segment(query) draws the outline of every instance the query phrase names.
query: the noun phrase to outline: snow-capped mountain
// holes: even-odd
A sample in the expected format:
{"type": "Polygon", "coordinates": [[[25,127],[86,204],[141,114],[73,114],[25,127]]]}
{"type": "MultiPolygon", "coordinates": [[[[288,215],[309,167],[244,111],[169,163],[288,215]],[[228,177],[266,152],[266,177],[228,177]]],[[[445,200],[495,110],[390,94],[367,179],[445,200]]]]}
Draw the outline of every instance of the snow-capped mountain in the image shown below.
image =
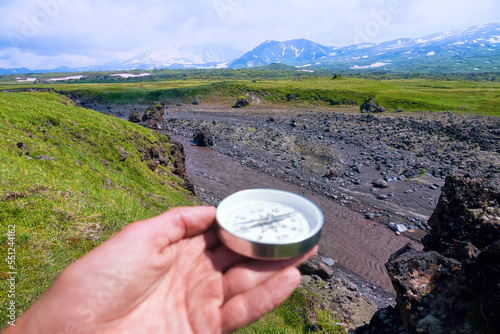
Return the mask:
{"type": "Polygon", "coordinates": [[[281,63],[298,67],[319,67],[340,70],[379,68],[397,71],[470,71],[478,70],[483,71],[497,71],[500,67],[500,23],[487,24],[443,33],[438,33],[419,38],[403,38],[378,44],[365,43],[340,48],[328,47],[305,40],[295,40],[282,42],[268,41],[260,45],[240,58],[229,63],[229,67],[235,68],[261,66],[271,63],[281,63]]]}
{"type": "Polygon", "coordinates": [[[190,68],[251,68],[276,63],[294,66],[298,69],[311,71],[318,67],[335,70],[350,70],[379,69],[397,72],[470,72],[474,71],[491,72],[498,72],[500,68],[500,22],[486,25],[475,26],[443,33],[438,33],[418,38],[402,38],[377,44],[365,43],[338,48],[319,44],[305,39],[298,39],[287,41],[267,41],[241,56],[242,52],[227,47],[211,46],[185,47],[173,47],[157,51],[148,51],[121,63],[110,63],[99,66],[75,69],[64,67],[53,70],[30,70],[25,68],[9,69],[0,69],[0,74],[11,74],[57,72],[120,70],[167,68],[175,69],[190,68]]]}
{"type": "Polygon", "coordinates": [[[176,48],[172,47],[167,49],[146,52],[139,55],[120,64],[121,69],[143,69],[166,68],[216,68],[224,67],[228,62],[241,54],[239,51],[226,47],[212,46],[199,46],[195,47],[180,47],[176,48]]]}
{"type": "Polygon", "coordinates": [[[229,63],[228,67],[234,68],[251,67],[266,65],[272,63],[283,63],[288,65],[301,64],[325,58],[332,55],[334,47],[329,47],[304,39],[298,39],[283,42],[275,41],[266,41],[241,57],[229,63]]]}

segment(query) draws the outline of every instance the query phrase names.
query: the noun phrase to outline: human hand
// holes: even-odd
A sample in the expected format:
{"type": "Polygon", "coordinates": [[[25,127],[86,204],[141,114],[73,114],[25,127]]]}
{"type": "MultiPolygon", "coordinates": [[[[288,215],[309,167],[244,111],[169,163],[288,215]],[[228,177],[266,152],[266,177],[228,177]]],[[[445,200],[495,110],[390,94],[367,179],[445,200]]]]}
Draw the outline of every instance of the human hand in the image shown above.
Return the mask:
{"type": "Polygon", "coordinates": [[[87,333],[213,333],[228,332],[247,325],[284,302],[300,282],[300,272],[294,267],[316,254],[317,247],[302,257],[279,261],[263,261],[248,259],[231,251],[218,240],[215,230],[210,227],[215,219],[215,207],[186,207],[172,209],[156,217],[128,225],[114,236],[66,268],[41,298],[4,333],[54,334],[87,333]]]}

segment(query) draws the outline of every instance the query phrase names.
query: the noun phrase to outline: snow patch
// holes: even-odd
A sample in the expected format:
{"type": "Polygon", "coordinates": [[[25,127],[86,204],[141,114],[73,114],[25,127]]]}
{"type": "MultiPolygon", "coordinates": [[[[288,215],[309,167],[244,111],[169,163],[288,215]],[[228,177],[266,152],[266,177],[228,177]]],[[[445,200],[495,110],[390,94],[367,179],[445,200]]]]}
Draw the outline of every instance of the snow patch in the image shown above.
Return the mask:
{"type": "Polygon", "coordinates": [[[372,68],[376,68],[392,64],[390,63],[376,62],[369,65],[362,66],[356,65],[349,67],[352,69],[361,69],[372,68]]]}
{"type": "Polygon", "coordinates": [[[227,68],[229,63],[230,63],[229,61],[227,62],[225,62],[217,64],[215,68],[219,69],[223,68],[227,68]]]}
{"type": "Polygon", "coordinates": [[[82,75],[77,75],[75,76],[71,76],[59,78],[52,78],[45,81],[57,81],[74,80],[78,80],[86,76],[82,75]]]}
{"type": "Polygon", "coordinates": [[[27,79],[23,79],[19,77],[16,77],[15,81],[16,80],[18,82],[33,82],[37,80],[37,78],[30,78],[28,77],[27,79]]]}
{"type": "Polygon", "coordinates": [[[118,76],[124,78],[132,78],[148,76],[151,74],[149,73],[142,73],[137,75],[129,73],[121,73],[117,74],[113,74],[110,76],[118,76]]]}

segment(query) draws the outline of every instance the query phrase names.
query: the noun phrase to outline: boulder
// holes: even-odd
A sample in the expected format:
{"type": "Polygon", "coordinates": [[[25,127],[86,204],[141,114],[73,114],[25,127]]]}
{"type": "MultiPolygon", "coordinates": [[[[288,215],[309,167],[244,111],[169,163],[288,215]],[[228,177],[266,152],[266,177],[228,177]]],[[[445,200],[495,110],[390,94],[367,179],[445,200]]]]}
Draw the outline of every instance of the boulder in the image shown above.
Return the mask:
{"type": "Polygon", "coordinates": [[[204,147],[209,146],[213,146],[214,143],[210,129],[207,127],[202,127],[201,129],[197,129],[194,134],[193,143],[198,146],[202,146],[204,147]]]}
{"type": "Polygon", "coordinates": [[[363,326],[356,329],[355,334],[407,334],[403,323],[401,317],[399,310],[396,307],[391,306],[378,310],[374,315],[369,324],[363,326]]]}
{"type": "Polygon", "coordinates": [[[242,99],[237,99],[236,103],[235,104],[234,106],[233,104],[233,108],[240,108],[248,106],[250,104],[248,100],[244,98],[240,98],[242,99]]]}
{"type": "Polygon", "coordinates": [[[124,148],[120,146],[116,146],[116,147],[118,150],[120,154],[119,161],[125,161],[128,157],[128,153],[124,148]]]}
{"type": "Polygon", "coordinates": [[[466,281],[462,266],[458,261],[445,257],[434,251],[430,252],[417,251],[409,243],[391,256],[386,267],[397,295],[397,305],[401,313],[404,324],[408,333],[450,333],[449,329],[462,326],[468,307],[468,300],[464,297],[467,288],[466,281]]]}
{"type": "Polygon", "coordinates": [[[375,96],[370,96],[360,107],[360,111],[363,112],[371,113],[372,112],[377,108],[377,104],[375,101],[375,96]]]}
{"type": "Polygon", "coordinates": [[[56,161],[56,159],[57,158],[46,155],[40,155],[35,157],[36,160],[51,161],[56,161]]]}
{"type": "Polygon", "coordinates": [[[16,145],[25,155],[29,155],[29,148],[26,144],[22,142],[18,142],[16,145]]]}
{"type": "Polygon", "coordinates": [[[379,180],[374,180],[372,184],[376,187],[379,188],[385,188],[389,187],[389,186],[388,182],[383,179],[377,179],[379,180]]]}
{"type": "Polygon", "coordinates": [[[383,112],[387,109],[385,107],[381,106],[378,105],[375,100],[375,96],[372,95],[361,105],[360,110],[363,113],[378,113],[383,112]]]}
{"type": "Polygon", "coordinates": [[[128,121],[135,123],[140,123],[142,119],[140,112],[136,111],[133,111],[129,116],[128,121]]]}
{"type": "Polygon", "coordinates": [[[469,278],[471,283],[472,293],[479,299],[480,312],[486,323],[486,327],[493,332],[500,329],[500,244],[499,240],[482,251],[478,256],[476,262],[469,266],[469,278]]]}
{"type": "Polygon", "coordinates": [[[146,111],[143,116],[142,119],[141,125],[153,129],[162,129],[163,127],[163,121],[164,105],[161,103],[157,102],[146,111]]]}
{"type": "Polygon", "coordinates": [[[327,170],[324,176],[325,177],[329,179],[333,179],[337,177],[338,177],[338,172],[334,171],[336,170],[330,169],[328,170],[327,170]]]}
{"type": "Polygon", "coordinates": [[[333,277],[333,270],[323,261],[319,255],[315,255],[314,257],[310,259],[299,267],[299,269],[303,274],[308,275],[316,275],[320,277],[324,280],[327,280],[333,277]]]}
{"type": "Polygon", "coordinates": [[[434,250],[449,256],[455,256],[454,245],[457,240],[468,242],[481,251],[500,239],[500,213],[499,209],[500,197],[500,192],[486,186],[486,183],[479,179],[465,179],[451,175],[446,178],[437,206],[428,222],[432,231],[422,240],[425,250],[434,250]]]}
{"type": "MultiPolygon", "coordinates": [[[[407,333],[413,334],[422,333],[498,333],[500,326],[500,252],[500,190],[489,182],[478,179],[447,176],[437,207],[428,221],[432,231],[421,240],[424,246],[423,251],[418,251],[409,244],[393,254],[385,266],[397,295],[397,307],[401,314],[407,333]]],[[[358,333],[386,333],[382,323],[375,316],[369,324],[359,329],[358,333]]]]}

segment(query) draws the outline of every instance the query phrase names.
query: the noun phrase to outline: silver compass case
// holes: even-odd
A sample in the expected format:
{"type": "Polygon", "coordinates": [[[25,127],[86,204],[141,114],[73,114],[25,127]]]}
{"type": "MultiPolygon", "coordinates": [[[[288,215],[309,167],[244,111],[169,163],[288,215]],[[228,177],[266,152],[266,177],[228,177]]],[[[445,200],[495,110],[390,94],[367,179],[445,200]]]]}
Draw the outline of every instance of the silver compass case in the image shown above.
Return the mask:
{"type": "Polygon", "coordinates": [[[269,260],[277,260],[295,257],[304,254],[313,248],[319,241],[323,224],[323,214],[316,204],[302,196],[286,191],[270,189],[251,189],[237,192],[227,197],[218,205],[216,216],[218,236],[225,245],[235,252],[251,258],[269,260]],[[237,210],[244,211],[246,207],[270,207],[274,205],[278,208],[287,206],[293,213],[276,215],[269,218],[259,218],[249,221],[254,226],[278,226],[274,228],[286,228],[283,222],[278,223],[273,221],[275,217],[280,221],[289,216],[296,213],[307,220],[306,227],[298,234],[288,240],[284,239],[259,241],[247,236],[243,233],[235,233],[236,225],[248,223],[235,222],[234,214],[237,210]]]}

